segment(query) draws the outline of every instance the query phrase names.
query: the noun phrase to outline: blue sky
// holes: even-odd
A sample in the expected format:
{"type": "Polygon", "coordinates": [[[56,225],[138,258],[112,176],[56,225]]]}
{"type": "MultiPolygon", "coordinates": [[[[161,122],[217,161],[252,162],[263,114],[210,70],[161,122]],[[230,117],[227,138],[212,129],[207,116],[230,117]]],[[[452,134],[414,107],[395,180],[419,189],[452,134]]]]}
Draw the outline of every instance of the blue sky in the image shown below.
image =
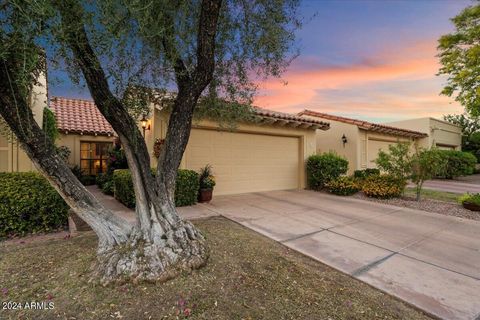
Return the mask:
{"type": "MultiPolygon", "coordinates": [[[[461,0],[413,0],[405,1],[323,0],[302,2],[300,10],[307,22],[297,34],[301,54],[282,78],[289,84],[285,85],[275,78],[258,84],[261,89],[255,103],[259,106],[281,111],[296,112],[305,108],[380,122],[399,119],[426,116],[441,117],[444,113],[462,113],[462,108],[451,99],[439,95],[445,79],[435,76],[439,66],[436,56],[437,39],[442,35],[454,30],[449,19],[473,2],[461,0]]],[[[89,98],[87,89],[74,86],[60,74],[63,81],[50,84],[50,95],[89,98]]]]}

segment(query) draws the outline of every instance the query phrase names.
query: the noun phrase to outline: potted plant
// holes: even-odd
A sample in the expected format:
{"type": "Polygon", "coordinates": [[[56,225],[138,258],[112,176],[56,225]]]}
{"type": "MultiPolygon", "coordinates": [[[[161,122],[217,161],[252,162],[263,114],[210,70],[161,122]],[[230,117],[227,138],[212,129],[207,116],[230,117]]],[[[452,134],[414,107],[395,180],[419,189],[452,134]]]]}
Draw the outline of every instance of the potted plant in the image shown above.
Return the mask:
{"type": "Polygon", "coordinates": [[[206,166],[200,169],[199,180],[199,188],[200,186],[198,202],[202,203],[211,201],[213,192],[213,189],[216,183],[215,182],[214,176],[212,174],[212,169],[211,165],[207,164],[206,166]]]}
{"type": "Polygon", "coordinates": [[[474,211],[480,211],[480,193],[476,193],[478,194],[466,194],[460,197],[458,201],[462,204],[463,207],[469,210],[474,211]]]}

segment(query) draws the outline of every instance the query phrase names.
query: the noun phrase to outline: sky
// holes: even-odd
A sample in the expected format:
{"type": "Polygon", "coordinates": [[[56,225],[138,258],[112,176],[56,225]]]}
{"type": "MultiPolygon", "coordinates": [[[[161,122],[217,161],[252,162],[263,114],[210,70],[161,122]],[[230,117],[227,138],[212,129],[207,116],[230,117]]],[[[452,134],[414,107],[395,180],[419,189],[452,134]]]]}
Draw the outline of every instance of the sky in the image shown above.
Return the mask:
{"type": "MultiPolygon", "coordinates": [[[[377,122],[385,122],[427,116],[440,118],[445,114],[463,112],[463,108],[451,98],[440,95],[445,79],[436,75],[439,68],[436,48],[438,37],[454,30],[451,19],[472,2],[467,0],[303,0],[299,11],[307,22],[297,33],[297,41],[301,54],[290,66],[281,79],[271,79],[258,83],[260,90],[254,101],[256,106],[284,112],[298,112],[306,108],[312,110],[377,122]]],[[[86,88],[76,88],[64,77],[64,81],[50,84],[50,96],[58,95],[76,98],[89,98],[86,88]]]]}

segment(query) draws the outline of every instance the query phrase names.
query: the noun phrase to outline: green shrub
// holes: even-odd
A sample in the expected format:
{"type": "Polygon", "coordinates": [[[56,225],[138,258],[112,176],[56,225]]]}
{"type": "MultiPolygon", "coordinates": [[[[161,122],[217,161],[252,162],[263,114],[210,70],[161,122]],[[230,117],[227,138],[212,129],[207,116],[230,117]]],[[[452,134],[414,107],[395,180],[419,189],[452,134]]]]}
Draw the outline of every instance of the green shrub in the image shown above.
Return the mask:
{"type": "Polygon", "coordinates": [[[445,168],[444,172],[438,174],[448,179],[452,179],[459,176],[463,176],[473,174],[475,171],[475,167],[477,160],[475,156],[469,152],[465,152],[453,150],[440,150],[440,151],[446,159],[447,162],[445,168]]]}
{"type": "Polygon", "coordinates": [[[472,194],[467,193],[459,197],[458,200],[459,203],[462,204],[466,202],[474,204],[480,206],[480,193],[472,194]]]}
{"type": "Polygon", "coordinates": [[[337,195],[341,195],[345,196],[350,195],[357,193],[360,189],[360,187],[356,179],[351,177],[342,176],[338,178],[330,181],[325,185],[330,193],[336,194],[337,195]]]}
{"type": "Polygon", "coordinates": [[[374,175],[365,179],[362,186],[362,190],[365,195],[369,197],[379,198],[386,199],[400,196],[403,192],[406,186],[406,182],[404,179],[400,178],[390,175],[374,175]]]}
{"type": "Polygon", "coordinates": [[[22,235],[29,233],[46,232],[54,230],[67,224],[68,212],[68,206],[52,186],[50,186],[49,182],[38,173],[30,172],[23,173],[0,173],[0,237],[4,237],[15,234],[22,235]]]}
{"type": "Polygon", "coordinates": [[[354,172],[354,176],[355,178],[364,179],[372,175],[380,175],[380,170],[375,168],[366,168],[368,169],[360,170],[355,170],[354,172]]]}
{"type": "Polygon", "coordinates": [[[339,156],[332,152],[319,155],[314,155],[310,156],[307,160],[306,168],[307,174],[307,183],[309,188],[315,190],[319,190],[323,188],[325,184],[332,180],[337,178],[348,171],[348,161],[344,158],[339,156]]]}
{"type": "MultiPolygon", "coordinates": [[[[199,185],[199,176],[195,171],[189,170],[183,170],[179,169],[177,175],[175,195],[175,206],[186,206],[195,204],[197,201],[199,185]]],[[[113,177],[113,183],[114,197],[119,201],[128,207],[132,208],[135,207],[135,197],[131,175],[130,171],[127,169],[114,170],[113,177]]]]}

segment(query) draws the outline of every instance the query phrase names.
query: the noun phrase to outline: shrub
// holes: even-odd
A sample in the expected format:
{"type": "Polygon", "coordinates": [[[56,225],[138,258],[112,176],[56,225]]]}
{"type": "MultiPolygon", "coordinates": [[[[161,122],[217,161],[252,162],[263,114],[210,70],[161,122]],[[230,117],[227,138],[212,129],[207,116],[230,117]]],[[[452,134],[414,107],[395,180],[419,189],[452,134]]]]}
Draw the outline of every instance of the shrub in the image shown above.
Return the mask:
{"type": "Polygon", "coordinates": [[[212,166],[208,163],[206,166],[200,169],[199,178],[200,189],[205,189],[209,190],[213,188],[216,184],[215,179],[212,173],[212,166]]]}
{"type": "MultiPolygon", "coordinates": [[[[183,206],[192,205],[196,203],[198,195],[199,183],[199,178],[197,172],[190,170],[183,170],[179,169],[177,175],[175,195],[175,206],[183,206]]],[[[113,177],[113,183],[114,197],[119,201],[128,207],[132,208],[135,207],[135,197],[131,175],[130,171],[127,169],[114,170],[113,177]]]]}
{"type": "Polygon", "coordinates": [[[409,179],[412,171],[413,161],[413,155],[411,152],[411,142],[399,142],[395,144],[390,144],[388,147],[388,152],[381,150],[379,152],[377,158],[375,162],[377,166],[381,171],[393,176],[403,179],[409,179]]]}
{"type": "Polygon", "coordinates": [[[348,161],[344,158],[339,156],[332,152],[319,155],[313,155],[308,158],[306,166],[307,176],[307,183],[309,188],[315,190],[319,190],[323,188],[325,184],[332,180],[337,178],[348,171],[348,161]]]}
{"type": "Polygon", "coordinates": [[[68,210],[68,206],[47,180],[37,173],[31,172],[24,172],[22,173],[0,173],[0,237],[16,234],[24,235],[28,233],[45,232],[52,231],[67,224],[68,210]]]}
{"type": "Polygon", "coordinates": [[[403,192],[406,186],[406,182],[404,179],[400,178],[390,175],[380,175],[376,176],[374,175],[367,178],[363,183],[362,190],[366,196],[370,197],[386,199],[400,196],[403,192]]]}
{"type": "Polygon", "coordinates": [[[444,171],[447,164],[446,160],[441,151],[435,148],[429,149],[417,149],[415,154],[413,158],[411,181],[415,184],[416,196],[416,200],[419,201],[421,196],[421,192],[425,181],[432,178],[440,173],[444,171]]]}
{"type": "Polygon", "coordinates": [[[480,193],[472,194],[471,194],[468,193],[463,195],[458,198],[458,202],[461,204],[465,203],[465,202],[474,204],[480,206],[480,193]]]}
{"type": "Polygon", "coordinates": [[[337,195],[341,195],[345,196],[350,195],[357,193],[360,189],[360,187],[355,178],[342,176],[336,179],[330,181],[325,185],[328,189],[328,191],[332,193],[337,195]]]}
{"type": "Polygon", "coordinates": [[[360,170],[355,170],[354,172],[354,176],[355,178],[364,179],[372,175],[380,175],[380,170],[375,168],[366,168],[368,169],[360,170]]]}
{"type": "Polygon", "coordinates": [[[452,179],[459,176],[469,175],[475,173],[475,167],[477,160],[475,156],[468,152],[465,152],[453,150],[442,150],[440,151],[446,159],[446,164],[444,172],[438,174],[448,179],[452,179]]]}

